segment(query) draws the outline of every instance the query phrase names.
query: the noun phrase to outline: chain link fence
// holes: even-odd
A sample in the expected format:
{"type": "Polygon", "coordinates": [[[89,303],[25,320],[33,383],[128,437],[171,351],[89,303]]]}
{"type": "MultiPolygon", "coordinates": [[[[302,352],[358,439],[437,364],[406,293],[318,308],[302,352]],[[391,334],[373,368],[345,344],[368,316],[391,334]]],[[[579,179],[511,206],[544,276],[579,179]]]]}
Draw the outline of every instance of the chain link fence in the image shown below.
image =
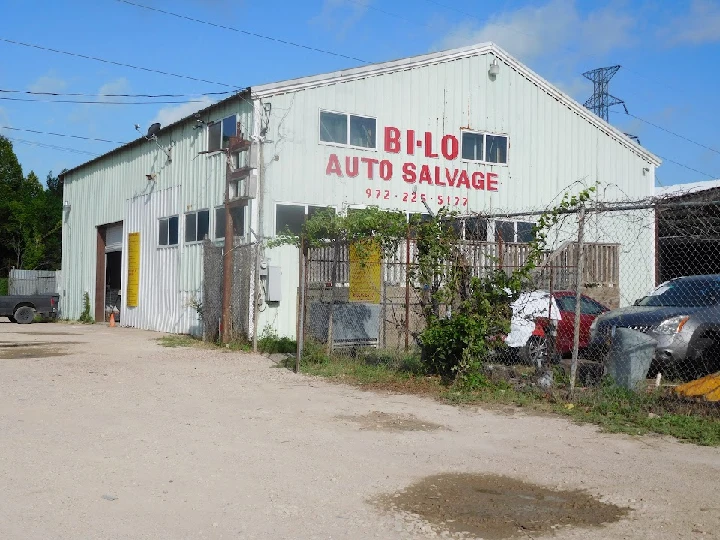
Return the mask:
{"type": "MultiPolygon", "coordinates": [[[[504,344],[483,360],[491,377],[502,376],[512,383],[542,389],[574,390],[601,386],[609,379],[640,394],[662,389],[674,395],[678,392],[698,400],[677,401],[693,410],[699,407],[703,413],[717,414],[720,401],[720,379],[707,378],[687,391],[687,382],[720,371],[720,275],[720,200],[713,194],[676,194],[662,198],[604,203],[590,201],[577,209],[563,211],[547,234],[546,246],[519,296],[512,303],[511,331],[501,338],[504,344]]],[[[306,249],[301,265],[301,283],[298,306],[298,333],[301,343],[316,342],[329,352],[354,354],[367,347],[397,351],[420,351],[429,291],[417,283],[418,247],[411,228],[392,256],[361,262],[354,259],[352,246],[338,244],[306,249]]],[[[545,209],[531,209],[524,212],[497,212],[453,217],[458,257],[442,262],[471,277],[486,277],[497,271],[510,273],[524,266],[531,251],[534,228],[545,209]]],[[[439,307],[438,313],[451,318],[453,305],[439,307]]]]}

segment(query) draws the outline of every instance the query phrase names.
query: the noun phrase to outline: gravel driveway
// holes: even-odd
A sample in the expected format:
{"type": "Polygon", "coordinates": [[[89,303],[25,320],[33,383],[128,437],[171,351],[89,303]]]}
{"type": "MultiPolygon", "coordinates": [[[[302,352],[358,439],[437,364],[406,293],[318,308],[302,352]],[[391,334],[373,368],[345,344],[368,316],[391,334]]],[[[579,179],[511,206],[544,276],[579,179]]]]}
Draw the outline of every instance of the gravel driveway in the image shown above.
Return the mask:
{"type": "MultiPolygon", "coordinates": [[[[539,485],[538,490],[581,490],[597,500],[624,508],[619,520],[599,527],[565,526],[554,529],[558,539],[720,538],[720,449],[691,446],[660,437],[633,438],[599,433],[592,426],[576,425],[561,418],[453,407],[419,397],[372,393],[293,374],[258,356],[198,348],[165,349],[156,343],[159,334],[99,325],[37,324],[22,327],[0,320],[0,538],[5,539],[309,539],[424,538],[456,534],[407,514],[394,513],[376,502],[430,476],[445,473],[489,474],[539,485]]],[[[517,528],[515,538],[538,538],[531,529],[517,528]]]]}

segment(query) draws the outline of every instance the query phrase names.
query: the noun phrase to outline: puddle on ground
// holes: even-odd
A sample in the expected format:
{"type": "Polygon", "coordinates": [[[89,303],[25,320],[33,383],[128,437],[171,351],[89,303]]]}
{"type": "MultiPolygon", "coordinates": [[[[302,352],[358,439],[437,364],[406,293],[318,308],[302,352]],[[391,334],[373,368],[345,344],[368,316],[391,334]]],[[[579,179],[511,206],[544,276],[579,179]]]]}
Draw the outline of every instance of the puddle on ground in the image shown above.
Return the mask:
{"type": "Polygon", "coordinates": [[[38,331],[17,331],[12,334],[27,335],[53,336],[58,335],[80,335],[82,334],[70,332],[60,332],[38,331]]]}
{"type": "Polygon", "coordinates": [[[361,430],[386,431],[394,432],[415,431],[433,431],[445,429],[443,426],[432,422],[424,421],[411,414],[403,415],[385,413],[377,411],[373,411],[365,415],[353,416],[338,416],[337,418],[341,420],[350,421],[359,424],[361,430]]]}
{"type": "Polygon", "coordinates": [[[565,527],[586,527],[597,526],[618,521],[629,513],[629,509],[601,502],[583,491],[556,491],[544,487],[497,475],[455,474],[441,474],[428,477],[398,493],[379,496],[370,502],[382,510],[417,516],[426,522],[438,532],[443,531],[479,537],[488,540],[498,540],[531,535],[548,534],[565,527]]]}
{"type": "Polygon", "coordinates": [[[63,356],[69,354],[64,350],[60,349],[52,344],[42,343],[11,343],[5,342],[0,344],[0,359],[19,359],[42,358],[46,358],[58,356],[63,356]]]}

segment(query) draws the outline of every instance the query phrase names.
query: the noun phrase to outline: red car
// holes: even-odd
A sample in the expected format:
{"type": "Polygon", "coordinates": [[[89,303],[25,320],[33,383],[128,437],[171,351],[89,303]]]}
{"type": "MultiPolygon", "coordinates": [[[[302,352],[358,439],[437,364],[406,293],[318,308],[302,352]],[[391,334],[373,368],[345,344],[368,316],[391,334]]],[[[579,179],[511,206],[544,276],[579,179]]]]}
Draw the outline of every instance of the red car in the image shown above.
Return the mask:
{"type": "MultiPolygon", "coordinates": [[[[555,338],[555,354],[562,356],[568,355],[572,353],[574,342],[574,326],[576,302],[575,291],[556,291],[552,293],[562,317],[557,323],[555,338]]],[[[536,364],[547,358],[548,346],[548,334],[553,334],[548,318],[537,318],[535,331],[524,348],[523,354],[530,363],[536,364]]],[[[597,316],[610,310],[605,306],[585,295],[581,295],[581,307],[579,345],[580,349],[586,348],[590,341],[590,326],[597,316]]]]}

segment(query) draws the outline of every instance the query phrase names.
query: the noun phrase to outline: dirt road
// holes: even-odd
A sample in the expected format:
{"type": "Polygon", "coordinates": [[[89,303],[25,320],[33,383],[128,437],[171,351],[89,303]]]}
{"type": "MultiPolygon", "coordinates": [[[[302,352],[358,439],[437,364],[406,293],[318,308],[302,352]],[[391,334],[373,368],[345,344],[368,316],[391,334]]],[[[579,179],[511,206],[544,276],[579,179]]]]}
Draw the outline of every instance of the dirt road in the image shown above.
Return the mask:
{"type": "Polygon", "coordinates": [[[0,537],[4,539],[338,539],[451,537],[464,529],[490,538],[537,538],[553,532],[558,539],[720,538],[720,450],[693,446],[658,437],[633,438],[599,433],[593,427],[575,425],[563,419],[453,407],[413,396],[379,395],[293,374],[260,357],[198,348],[170,349],[157,345],[158,334],[119,328],[57,324],[13,325],[0,318],[0,537]],[[476,528],[462,528],[463,519],[471,521],[476,528]],[[610,523],[594,527],[593,519],[610,523]]]}

